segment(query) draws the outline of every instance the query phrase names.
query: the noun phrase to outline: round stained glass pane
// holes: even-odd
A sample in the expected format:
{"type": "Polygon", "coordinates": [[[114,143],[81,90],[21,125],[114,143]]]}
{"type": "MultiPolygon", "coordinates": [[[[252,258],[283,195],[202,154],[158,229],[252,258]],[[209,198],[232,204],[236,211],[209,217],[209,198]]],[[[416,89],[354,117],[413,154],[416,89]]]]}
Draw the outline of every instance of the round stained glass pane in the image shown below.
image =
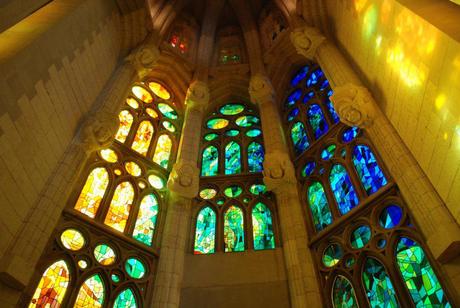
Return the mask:
{"type": "Polygon", "coordinates": [[[334,266],[339,262],[343,255],[343,251],[340,245],[336,243],[329,245],[325,250],[323,254],[322,260],[323,264],[327,267],[332,267],[334,266]]]}
{"type": "Polygon", "coordinates": [[[126,103],[133,108],[136,109],[139,107],[139,103],[133,98],[127,98],[126,103]]]}
{"type": "Polygon", "coordinates": [[[115,274],[112,274],[111,277],[112,281],[116,283],[117,283],[121,280],[120,279],[119,275],[115,274]]]}
{"type": "Polygon", "coordinates": [[[249,190],[252,194],[257,195],[259,195],[264,193],[268,190],[266,190],[266,186],[263,184],[254,184],[250,186],[249,190]]]}
{"type": "Polygon", "coordinates": [[[210,134],[206,134],[204,137],[204,138],[206,141],[210,141],[215,140],[218,136],[217,134],[213,133],[208,133],[210,134]]]}
{"type": "Polygon", "coordinates": [[[171,122],[167,121],[163,121],[162,124],[165,129],[171,132],[175,132],[176,130],[176,128],[171,122]]]}
{"type": "Polygon", "coordinates": [[[229,130],[225,132],[225,135],[231,137],[237,136],[239,133],[239,131],[237,130],[231,129],[233,130],[229,130]]]}
{"type": "Polygon", "coordinates": [[[162,99],[166,100],[170,99],[171,96],[168,90],[160,84],[156,82],[149,82],[148,86],[156,96],[160,97],[162,99]]]}
{"type": "Polygon", "coordinates": [[[402,218],[403,213],[401,208],[398,206],[394,205],[390,205],[383,209],[379,217],[379,222],[382,227],[386,229],[390,229],[396,227],[400,222],[402,218]]]}
{"type": "Polygon", "coordinates": [[[219,205],[223,205],[225,201],[224,199],[218,199],[216,203],[219,205]]]}
{"type": "Polygon", "coordinates": [[[296,118],[299,113],[299,109],[297,108],[292,109],[290,112],[289,112],[287,120],[290,121],[291,121],[296,118]]]}
{"type": "Polygon", "coordinates": [[[155,119],[158,118],[158,114],[154,109],[150,108],[146,108],[145,110],[147,114],[151,117],[155,119]]]}
{"type": "Polygon", "coordinates": [[[355,263],[355,259],[353,257],[349,257],[351,258],[346,259],[345,263],[347,267],[352,267],[355,263]]]}
{"type": "Polygon", "coordinates": [[[139,260],[135,258],[129,258],[125,263],[125,269],[128,275],[133,278],[136,279],[141,279],[145,274],[146,270],[144,264],[139,260]]]}
{"type": "Polygon", "coordinates": [[[81,249],[84,245],[85,243],[85,239],[83,235],[78,230],[74,229],[67,229],[62,233],[60,238],[62,243],[64,247],[72,251],[77,251],[81,249]]]}
{"type": "Polygon", "coordinates": [[[150,103],[153,101],[153,97],[151,95],[147,90],[142,87],[138,86],[134,86],[133,88],[132,86],[132,92],[137,98],[146,103],[150,103]]]}
{"type": "Polygon", "coordinates": [[[158,106],[158,108],[163,115],[168,118],[174,120],[178,118],[178,115],[176,111],[167,104],[163,103],[159,103],[158,106]]]}
{"type": "Polygon", "coordinates": [[[384,239],[379,239],[377,243],[377,247],[380,249],[381,249],[385,248],[386,244],[386,240],[384,239]]]}
{"type": "Polygon", "coordinates": [[[95,247],[94,252],[94,256],[97,262],[98,262],[102,265],[110,265],[114,263],[116,258],[116,256],[115,252],[109,245],[105,244],[100,244],[95,247]]]}
{"type": "Polygon", "coordinates": [[[323,160],[327,160],[331,159],[334,155],[336,147],[336,145],[332,144],[334,145],[330,145],[322,151],[321,156],[321,157],[323,160]]]}
{"type": "Polygon", "coordinates": [[[208,200],[214,198],[216,196],[217,192],[215,189],[211,188],[207,188],[200,191],[199,196],[203,199],[208,200]]]}
{"type": "Polygon", "coordinates": [[[259,123],[259,118],[255,116],[247,115],[249,116],[242,116],[236,119],[236,124],[241,127],[250,127],[254,125],[259,123]]]}
{"type": "Polygon", "coordinates": [[[342,136],[342,140],[346,143],[350,142],[358,135],[359,129],[358,127],[350,127],[343,132],[342,136]]]}
{"type": "Polygon", "coordinates": [[[100,153],[101,157],[106,161],[112,163],[114,163],[118,161],[118,157],[115,151],[114,151],[110,149],[104,149],[100,151],[100,153]]]}
{"type": "Polygon", "coordinates": [[[164,183],[162,179],[159,176],[155,175],[150,175],[148,178],[149,183],[155,188],[158,189],[162,189],[164,187],[164,183]]]}
{"type": "Polygon", "coordinates": [[[261,130],[257,129],[252,129],[246,132],[246,134],[247,136],[252,138],[260,136],[262,134],[261,130]]]}
{"type": "Polygon", "coordinates": [[[353,231],[350,239],[352,248],[356,249],[360,249],[362,248],[370,241],[371,237],[371,230],[369,226],[363,225],[364,226],[360,226],[353,231]]]}
{"type": "Polygon", "coordinates": [[[234,185],[227,187],[224,191],[224,193],[227,197],[232,198],[238,197],[242,192],[243,191],[242,188],[236,185],[234,185]]]}
{"type": "Polygon", "coordinates": [[[314,172],[316,165],[316,163],[312,161],[308,162],[307,162],[302,170],[302,176],[305,177],[309,176],[314,172]]]}
{"type": "Polygon", "coordinates": [[[226,127],[227,125],[228,127],[229,122],[228,120],[221,118],[216,118],[209,120],[207,123],[207,127],[211,129],[221,129],[226,127]]]}
{"type": "Polygon", "coordinates": [[[142,171],[139,165],[134,162],[126,162],[125,164],[125,168],[128,173],[133,176],[140,176],[142,173],[142,171]]]}
{"type": "Polygon", "coordinates": [[[86,261],[84,260],[79,260],[78,262],[78,266],[82,269],[86,269],[88,265],[86,261]]]}
{"type": "Polygon", "coordinates": [[[244,110],[244,106],[240,104],[227,104],[220,108],[220,113],[224,115],[235,115],[240,113],[244,110]]]}

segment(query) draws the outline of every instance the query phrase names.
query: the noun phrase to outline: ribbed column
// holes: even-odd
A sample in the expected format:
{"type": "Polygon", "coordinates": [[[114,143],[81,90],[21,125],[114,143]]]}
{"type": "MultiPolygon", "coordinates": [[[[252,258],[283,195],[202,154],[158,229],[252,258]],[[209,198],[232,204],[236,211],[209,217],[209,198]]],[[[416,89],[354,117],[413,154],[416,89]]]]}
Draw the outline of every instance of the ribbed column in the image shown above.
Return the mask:
{"type": "Polygon", "coordinates": [[[283,251],[289,286],[292,307],[305,307],[309,305],[313,307],[321,307],[321,302],[318,283],[311,254],[307,248],[308,238],[303,218],[296,180],[294,167],[287,152],[287,147],[283,135],[281,121],[276,108],[273,88],[267,77],[258,74],[251,77],[250,90],[251,100],[259,105],[266,152],[264,164],[264,181],[269,191],[273,191],[276,197],[282,238],[283,251]]]}
{"type": "Polygon", "coordinates": [[[199,171],[197,164],[199,153],[200,130],[203,117],[203,111],[209,100],[209,91],[205,82],[195,81],[189,87],[186,99],[186,111],[177,161],[174,165],[168,181],[168,188],[170,192],[169,204],[167,209],[165,226],[161,243],[160,257],[157,269],[154,291],[153,307],[163,307],[168,308],[179,307],[181,286],[186,248],[186,239],[188,238],[192,199],[198,194],[199,186],[199,171]]]}

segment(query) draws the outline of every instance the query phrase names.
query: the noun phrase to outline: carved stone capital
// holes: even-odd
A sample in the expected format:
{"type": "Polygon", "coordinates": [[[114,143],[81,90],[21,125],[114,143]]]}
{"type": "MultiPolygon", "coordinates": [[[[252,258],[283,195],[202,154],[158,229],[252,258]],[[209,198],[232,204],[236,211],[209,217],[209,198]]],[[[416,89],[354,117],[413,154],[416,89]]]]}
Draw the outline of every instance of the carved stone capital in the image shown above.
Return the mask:
{"type": "Polygon", "coordinates": [[[160,55],[160,52],[157,46],[152,42],[146,42],[137,48],[127,56],[125,60],[131,63],[137,72],[139,79],[143,79],[152,69],[156,63],[160,55]]]}
{"type": "Polygon", "coordinates": [[[350,126],[356,126],[364,129],[370,127],[378,114],[376,109],[377,107],[370,93],[365,87],[357,86],[353,84],[346,84],[346,85],[335,88],[334,93],[331,97],[331,100],[342,122],[350,126]]]}
{"type": "Polygon", "coordinates": [[[251,77],[249,88],[250,97],[253,102],[260,105],[274,100],[275,92],[270,80],[267,76],[263,74],[257,73],[251,77]]]}
{"type": "Polygon", "coordinates": [[[187,91],[185,102],[188,107],[189,108],[197,110],[201,112],[205,109],[209,102],[210,95],[209,90],[207,83],[203,82],[204,81],[194,80],[190,85],[187,91]]]}
{"type": "Polygon", "coordinates": [[[292,43],[296,49],[297,53],[304,56],[309,60],[314,60],[316,52],[319,46],[325,41],[325,37],[315,28],[311,27],[301,27],[295,29],[291,32],[290,37],[292,43]]]}
{"type": "Polygon", "coordinates": [[[119,126],[119,120],[117,115],[115,114],[99,111],[87,117],[81,127],[78,137],[78,145],[88,154],[101,149],[107,148],[113,141],[119,126]]]}
{"type": "Polygon", "coordinates": [[[189,162],[181,161],[175,163],[169,177],[167,185],[168,189],[177,194],[185,198],[193,198],[197,196],[199,188],[199,170],[196,165],[189,162]]]}
{"type": "Polygon", "coordinates": [[[296,184],[296,180],[294,168],[290,158],[287,153],[276,151],[265,154],[263,176],[264,174],[264,181],[266,185],[268,190],[277,190],[289,187],[296,184]]]}

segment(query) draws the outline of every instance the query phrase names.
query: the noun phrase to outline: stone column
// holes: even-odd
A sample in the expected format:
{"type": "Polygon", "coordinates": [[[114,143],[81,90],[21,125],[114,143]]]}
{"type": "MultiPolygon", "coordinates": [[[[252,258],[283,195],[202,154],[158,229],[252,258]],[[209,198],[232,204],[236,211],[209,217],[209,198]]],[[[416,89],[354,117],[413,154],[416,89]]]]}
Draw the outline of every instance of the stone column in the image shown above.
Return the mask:
{"type": "Polygon", "coordinates": [[[179,307],[185,254],[191,216],[191,207],[192,199],[198,195],[200,174],[197,164],[199,154],[200,132],[204,109],[209,101],[209,92],[206,83],[199,81],[195,81],[189,87],[186,98],[186,111],[177,160],[172,169],[167,185],[170,192],[165,224],[162,237],[160,255],[154,288],[153,307],[161,307],[168,308],[179,307]]]}
{"type": "MultiPolygon", "coordinates": [[[[153,46],[143,45],[134,51],[120,66],[115,72],[95,103],[93,109],[84,120],[74,139],[67,149],[44,189],[38,201],[30,210],[15,240],[8,249],[8,253],[4,255],[0,261],[0,282],[13,289],[0,288],[0,298],[10,298],[9,302],[17,301],[20,292],[12,298],[11,293],[15,290],[20,291],[28,284],[36,265],[67,202],[75,183],[80,177],[88,158],[94,152],[107,147],[112,143],[119,126],[118,115],[119,110],[124,102],[131,85],[147,69],[153,65],[155,57],[151,55],[158,55],[153,46]],[[3,292],[9,293],[3,296],[3,292]]],[[[1,306],[4,302],[0,301],[1,306]]]]}
{"type": "Polygon", "coordinates": [[[251,79],[249,92],[251,96],[251,100],[259,105],[266,152],[264,164],[264,180],[268,190],[273,191],[276,197],[277,201],[283,248],[284,259],[286,267],[292,307],[305,307],[309,305],[313,307],[322,307],[318,283],[311,254],[308,248],[308,238],[301,208],[294,168],[287,151],[287,146],[283,134],[281,122],[275,103],[275,97],[273,88],[267,77],[257,73],[251,79]]]}

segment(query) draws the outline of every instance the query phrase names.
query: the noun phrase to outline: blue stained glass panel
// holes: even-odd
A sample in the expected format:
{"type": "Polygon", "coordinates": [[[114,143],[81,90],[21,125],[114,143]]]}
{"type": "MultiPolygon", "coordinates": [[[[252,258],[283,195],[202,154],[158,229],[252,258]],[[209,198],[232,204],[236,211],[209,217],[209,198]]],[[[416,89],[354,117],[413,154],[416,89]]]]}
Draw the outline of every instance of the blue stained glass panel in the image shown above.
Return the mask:
{"type": "Polygon", "coordinates": [[[328,87],[329,86],[329,82],[326,78],[324,81],[323,80],[320,86],[320,90],[322,91],[328,87]]]}
{"type": "Polygon", "coordinates": [[[289,112],[287,120],[290,121],[291,121],[296,118],[299,113],[299,109],[297,108],[292,109],[290,112],[289,112]]]}
{"type": "Polygon", "coordinates": [[[302,91],[300,89],[296,89],[289,95],[286,101],[286,106],[289,107],[293,106],[300,98],[302,94],[302,91]]]}
{"type": "Polygon", "coordinates": [[[314,224],[317,231],[321,231],[322,230],[332,223],[332,215],[328,203],[324,189],[321,183],[317,182],[313,182],[310,186],[308,190],[308,197],[310,208],[312,215],[314,224]]]}
{"type": "Polygon", "coordinates": [[[386,229],[390,229],[395,227],[399,224],[401,220],[403,215],[402,210],[399,206],[395,205],[390,205],[383,209],[379,217],[379,222],[382,227],[386,229]]]}
{"type": "Polygon", "coordinates": [[[332,158],[335,154],[336,146],[337,145],[334,144],[330,145],[321,152],[321,158],[324,160],[328,160],[332,158]]]}
{"type": "Polygon", "coordinates": [[[350,142],[357,137],[357,136],[359,132],[359,128],[357,127],[350,127],[343,132],[342,136],[342,140],[346,143],[350,142]]]}
{"type": "Polygon", "coordinates": [[[249,172],[262,172],[263,168],[264,152],[262,145],[256,142],[253,142],[249,144],[248,149],[248,162],[249,172]]]}
{"type": "Polygon", "coordinates": [[[331,118],[334,123],[337,123],[341,120],[336,112],[334,107],[332,103],[328,98],[326,101],[326,106],[328,109],[329,114],[331,118]]]}
{"type": "Polygon", "coordinates": [[[389,277],[383,265],[377,260],[373,258],[367,258],[366,262],[365,262],[362,274],[362,280],[365,287],[367,296],[371,307],[378,307],[393,308],[400,307],[396,295],[395,290],[389,277]]]}
{"type": "Polygon", "coordinates": [[[225,174],[227,175],[232,174],[236,174],[241,173],[241,153],[240,146],[237,142],[231,141],[226,145],[225,150],[225,174]]]}
{"type": "Polygon", "coordinates": [[[291,86],[296,87],[300,82],[302,80],[305,78],[309,70],[309,67],[307,66],[305,66],[299,70],[296,74],[291,81],[291,86]]]}
{"type": "Polygon", "coordinates": [[[297,122],[292,126],[291,131],[291,137],[294,147],[296,154],[298,155],[300,154],[308,148],[309,144],[307,136],[304,125],[300,122],[297,122]]]}
{"type": "Polygon", "coordinates": [[[218,171],[218,166],[219,154],[217,148],[213,146],[209,146],[203,151],[202,158],[201,175],[204,176],[212,176],[217,175],[218,171]]]}
{"type": "Polygon", "coordinates": [[[303,103],[306,104],[308,102],[314,97],[315,93],[312,91],[311,91],[306,94],[305,95],[303,99],[303,103]]]}
{"type": "Polygon", "coordinates": [[[387,180],[378,164],[374,155],[368,146],[362,145],[358,145],[354,147],[353,156],[353,163],[355,167],[361,181],[367,193],[370,195],[376,192],[383,186],[387,184],[387,180]]]}
{"type": "Polygon", "coordinates": [[[331,188],[334,194],[340,212],[343,216],[353,208],[358,205],[359,201],[357,194],[352,184],[349,176],[344,166],[339,164],[337,164],[332,167],[331,172],[329,177],[331,188]]]}
{"type": "Polygon", "coordinates": [[[310,176],[313,172],[316,166],[316,163],[312,161],[308,162],[307,162],[302,170],[302,176],[305,177],[310,176]]]}
{"type": "Polygon", "coordinates": [[[318,139],[325,134],[328,130],[328,125],[326,121],[323,113],[320,106],[316,104],[312,104],[308,109],[307,114],[309,122],[314,132],[316,140],[317,139],[318,139]]]}
{"type": "Polygon", "coordinates": [[[319,79],[324,76],[324,74],[321,69],[316,69],[316,70],[312,72],[306,82],[306,86],[309,87],[318,83],[319,79]]]}

